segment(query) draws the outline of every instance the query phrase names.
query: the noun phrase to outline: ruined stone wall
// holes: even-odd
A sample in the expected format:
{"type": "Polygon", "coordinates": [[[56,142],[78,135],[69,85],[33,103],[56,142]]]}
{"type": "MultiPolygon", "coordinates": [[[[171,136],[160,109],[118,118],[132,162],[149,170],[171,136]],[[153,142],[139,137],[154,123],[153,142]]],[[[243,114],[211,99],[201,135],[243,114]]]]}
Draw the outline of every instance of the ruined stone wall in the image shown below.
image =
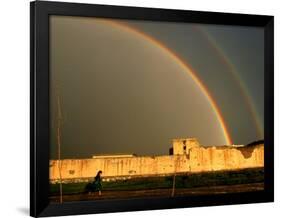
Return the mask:
{"type": "MultiPolygon", "coordinates": [[[[153,157],[147,156],[142,157],[120,158],[106,158],[84,159],[67,159],[61,161],[61,170],[63,179],[84,178],[94,177],[99,170],[103,170],[103,177],[124,176],[136,176],[147,175],[164,174],[168,174],[176,172],[185,172],[189,171],[189,162],[186,156],[182,155],[175,156],[171,155],[165,156],[157,156],[153,157]]],[[[59,162],[56,160],[50,160],[50,179],[55,180],[59,178],[59,162]]]]}
{"type": "MultiPolygon", "coordinates": [[[[66,159],[61,161],[61,170],[63,180],[89,178],[94,177],[99,170],[103,170],[103,177],[139,176],[145,175],[146,176],[151,175],[170,174],[184,172],[198,172],[222,170],[231,170],[264,166],[264,145],[257,145],[238,148],[224,146],[208,147],[202,147],[200,146],[191,148],[188,154],[184,155],[151,156],[119,158],[105,158],[83,159],[66,159]]],[[[56,160],[50,160],[50,180],[55,181],[59,179],[59,162],[56,160]]]]}
{"type": "Polygon", "coordinates": [[[174,139],[173,142],[172,153],[176,155],[179,155],[188,154],[191,148],[197,147],[201,146],[200,145],[196,138],[184,138],[180,139],[174,139]]]}
{"type": "Polygon", "coordinates": [[[255,145],[257,146],[252,146],[235,148],[223,146],[224,147],[215,146],[217,147],[200,147],[192,148],[190,152],[190,171],[193,172],[211,171],[222,170],[231,170],[247,168],[260,167],[264,166],[264,145],[255,145]]]}

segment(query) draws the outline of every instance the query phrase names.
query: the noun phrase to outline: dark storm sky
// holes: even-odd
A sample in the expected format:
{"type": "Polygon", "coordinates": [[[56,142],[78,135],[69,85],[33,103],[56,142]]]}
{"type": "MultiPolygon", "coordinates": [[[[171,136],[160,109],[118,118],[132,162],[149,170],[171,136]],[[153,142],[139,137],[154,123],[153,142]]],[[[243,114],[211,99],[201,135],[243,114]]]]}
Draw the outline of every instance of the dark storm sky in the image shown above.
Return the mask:
{"type": "MultiPolygon", "coordinates": [[[[61,128],[62,158],[80,158],[102,153],[136,153],[140,155],[155,154],[167,154],[173,138],[182,137],[197,137],[203,145],[219,145],[225,143],[219,124],[208,101],[194,82],[170,56],[153,44],[123,28],[106,23],[94,18],[80,18],[52,16],[50,30],[51,41],[50,45],[51,117],[51,159],[57,159],[56,133],[58,113],[57,97],[60,98],[63,120],[61,128]]],[[[263,106],[264,102],[263,93],[264,89],[263,84],[263,29],[248,27],[159,22],[137,21],[118,21],[155,39],[177,54],[185,62],[193,68],[197,75],[213,97],[221,113],[234,144],[246,144],[263,138],[263,106]]]]}

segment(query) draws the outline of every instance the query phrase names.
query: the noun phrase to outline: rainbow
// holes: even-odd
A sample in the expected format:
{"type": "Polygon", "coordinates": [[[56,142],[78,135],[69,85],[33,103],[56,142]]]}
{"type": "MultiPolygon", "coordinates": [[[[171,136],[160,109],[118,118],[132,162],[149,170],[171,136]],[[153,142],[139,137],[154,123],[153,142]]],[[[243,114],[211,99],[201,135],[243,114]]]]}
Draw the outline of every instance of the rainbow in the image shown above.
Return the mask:
{"type": "Polygon", "coordinates": [[[124,23],[115,20],[99,18],[98,17],[99,21],[100,21],[112,26],[118,27],[128,32],[136,35],[146,40],[159,48],[164,52],[165,52],[190,75],[194,82],[195,82],[202,92],[206,97],[212,108],[220,124],[225,140],[228,145],[233,144],[228,130],[220,110],[219,109],[214,99],[211,94],[206,87],[198,77],[194,69],[190,66],[180,57],[173,51],[162,43],[154,38],[137,29],[134,28],[124,23]]]}
{"type": "Polygon", "coordinates": [[[225,53],[218,44],[217,42],[208,31],[198,26],[195,26],[194,29],[197,29],[206,39],[215,51],[216,53],[225,65],[229,68],[232,75],[238,85],[239,88],[243,94],[244,101],[247,106],[249,110],[256,127],[258,135],[262,138],[263,138],[263,128],[257,112],[253,103],[253,101],[247,88],[246,87],[245,83],[243,81],[239,76],[239,74],[233,63],[231,61],[226,55],[225,53]]]}

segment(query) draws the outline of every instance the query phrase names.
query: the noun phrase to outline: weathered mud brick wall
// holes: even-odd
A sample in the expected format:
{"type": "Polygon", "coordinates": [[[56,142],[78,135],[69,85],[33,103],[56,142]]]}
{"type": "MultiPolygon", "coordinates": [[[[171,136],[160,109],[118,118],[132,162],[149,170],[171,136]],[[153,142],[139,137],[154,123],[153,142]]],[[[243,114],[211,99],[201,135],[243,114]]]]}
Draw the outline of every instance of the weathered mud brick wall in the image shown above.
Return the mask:
{"type": "Polygon", "coordinates": [[[208,148],[200,147],[191,149],[190,154],[190,171],[193,172],[207,171],[226,170],[231,170],[247,168],[262,167],[264,166],[264,145],[255,145],[257,146],[242,147],[234,148],[226,146],[220,147],[219,146],[213,147],[206,147],[208,148]]]}
{"type": "MultiPolygon", "coordinates": [[[[122,176],[134,176],[162,174],[168,174],[176,172],[185,172],[189,171],[189,163],[187,157],[183,155],[179,156],[166,155],[168,156],[142,157],[120,158],[107,158],[83,159],[79,160],[71,159],[61,161],[61,173],[63,179],[84,178],[94,177],[99,170],[103,170],[103,177],[122,176]]],[[[59,179],[59,161],[55,160],[50,160],[50,179],[59,179]]]]}
{"type": "Polygon", "coordinates": [[[63,180],[81,180],[94,177],[99,170],[103,170],[103,177],[120,177],[125,176],[129,177],[138,176],[162,175],[185,172],[201,172],[223,170],[233,170],[247,168],[264,167],[264,144],[245,146],[214,146],[208,147],[200,146],[196,139],[175,139],[173,142],[173,146],[170,150],[170,155],[158,156],[138,156],[126,157],[111,155],[110,157],[102,156],[89,159],[66,159],[61,161],[55,160],[50,160],[50,180],[54,182],[60,178],[59,169],[59,163],[61,163],[61,176],[63,180]]]}

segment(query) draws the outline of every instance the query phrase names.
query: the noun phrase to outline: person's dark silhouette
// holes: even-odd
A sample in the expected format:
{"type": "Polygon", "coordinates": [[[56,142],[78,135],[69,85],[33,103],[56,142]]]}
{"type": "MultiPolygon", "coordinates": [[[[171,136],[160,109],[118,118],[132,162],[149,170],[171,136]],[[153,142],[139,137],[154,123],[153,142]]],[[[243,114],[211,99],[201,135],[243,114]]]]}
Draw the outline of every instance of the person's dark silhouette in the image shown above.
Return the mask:
{"type": "Polygon", "coordinates": [[[94,181],[92,183],[88,183],[85,189],[87,190],[85,191],[89,193],[87,194],[91,194],[93,192],[98,191],[99,195],[101,195],[102,186],[101,182],[102,180],[101,176],[102,172],[100,169],[95,177],[94,181]]]}

